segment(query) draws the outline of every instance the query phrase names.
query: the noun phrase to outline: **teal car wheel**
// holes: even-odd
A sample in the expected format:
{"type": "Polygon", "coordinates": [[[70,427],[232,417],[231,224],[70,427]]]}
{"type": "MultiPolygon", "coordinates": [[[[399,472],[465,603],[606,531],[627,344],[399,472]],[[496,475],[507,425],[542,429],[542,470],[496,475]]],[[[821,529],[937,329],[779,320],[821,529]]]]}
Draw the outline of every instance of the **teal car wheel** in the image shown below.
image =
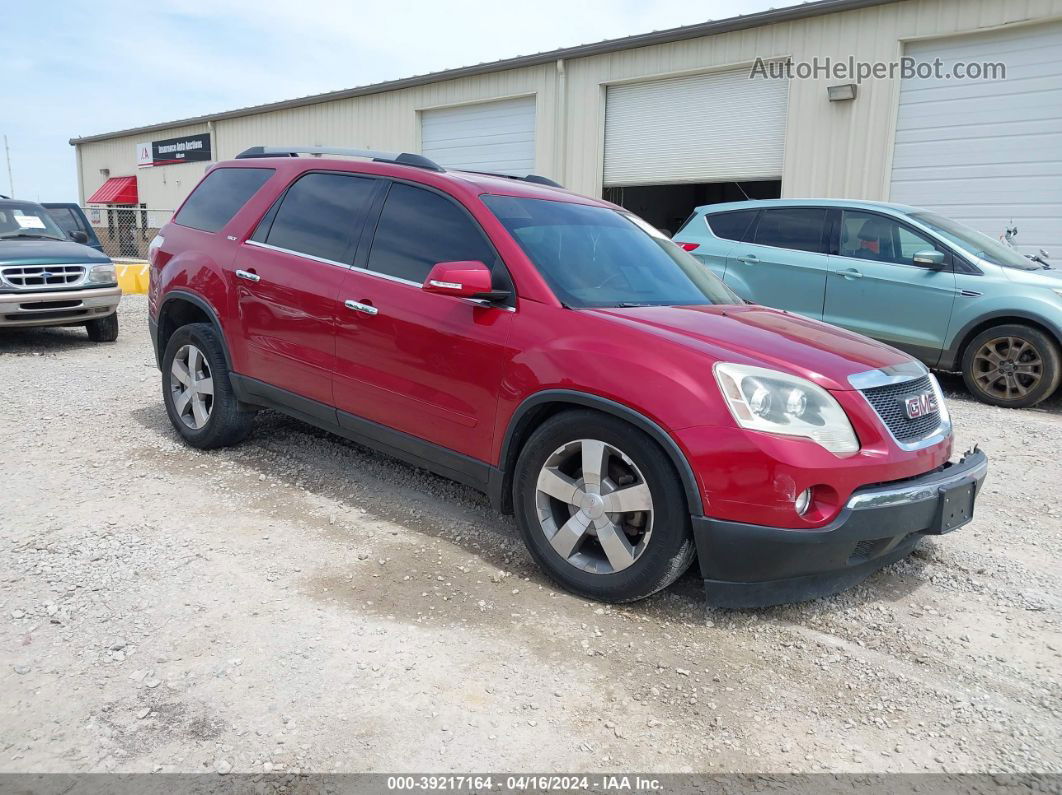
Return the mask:
{"type": "Polygon", "coordinates": [[[1028,326],[1018,325],[1000,325],[986,330],[975,337],[967,346],[962,364],[964,380],[974,396],[985,402],[1004,407],[1019,408],[1035,405],[1050,396],[1058,386],[1061,372],[1058,348],[1054,341],[1038,330],[1028,326]]]}

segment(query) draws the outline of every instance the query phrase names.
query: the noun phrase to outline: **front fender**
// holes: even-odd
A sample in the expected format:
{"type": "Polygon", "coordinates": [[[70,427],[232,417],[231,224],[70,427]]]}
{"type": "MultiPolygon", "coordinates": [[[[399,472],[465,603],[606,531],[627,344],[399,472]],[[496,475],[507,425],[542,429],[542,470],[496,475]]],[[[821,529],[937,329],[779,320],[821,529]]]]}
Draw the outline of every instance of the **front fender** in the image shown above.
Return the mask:
{"type": "Polygon", "coordinates": [[[966,303],[960,303],[967,297],[961,296],[957,297],[943,355],[938,365],[940,369],[948,370],[960,368],[963,347],[976,330],[995,320],[1002,322],[1028,322],[1046,329],[1053,335],[1057,343],[1062,345],[1062,303],[1048,295],[1041,289],[1024,289],[1019,287],[1007,294],[982,296],[966,303]]]}

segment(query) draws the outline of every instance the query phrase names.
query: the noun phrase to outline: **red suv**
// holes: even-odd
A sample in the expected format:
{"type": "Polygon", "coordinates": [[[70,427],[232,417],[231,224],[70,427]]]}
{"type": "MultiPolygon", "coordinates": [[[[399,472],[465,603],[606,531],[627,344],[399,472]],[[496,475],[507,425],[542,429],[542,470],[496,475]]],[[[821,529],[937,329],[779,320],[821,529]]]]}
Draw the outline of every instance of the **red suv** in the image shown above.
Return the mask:
{"type": "Polygon", "coordinates": [[[969,522],[988,462],[977,449],[953,464],[950,420],[935,380],[920,363],[893,348],[814,320],[746,303],[660,232],[616,205],[567,192],[548,180],[446,170],[419,155],[310,148],[296,151],[255,148],[211,168],[151,246],[150,323],[169,419],[185,441],[202,449],[233,444],[248,436],[256,409],[272,408],[486,492],[499,511],[512,512],[532,557],[563,587],[598,600],[627,601],[645,597],[675,581],[697,556],[710,601],[719,606],[762,605],[835,593],[911,551],[924,535],[945,533],[969,522]]]}

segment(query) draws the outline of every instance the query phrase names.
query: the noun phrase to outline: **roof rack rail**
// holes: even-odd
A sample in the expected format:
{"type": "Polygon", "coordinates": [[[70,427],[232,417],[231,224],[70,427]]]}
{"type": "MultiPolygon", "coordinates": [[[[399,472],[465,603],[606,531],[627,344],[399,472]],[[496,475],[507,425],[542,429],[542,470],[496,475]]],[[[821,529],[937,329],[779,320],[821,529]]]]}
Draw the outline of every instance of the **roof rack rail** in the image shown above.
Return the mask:
{"type": "Polygon", "coordinates": [[[466,169],[456,169],[464,172],[488,176],[494,176],[517,180],[559,188],[565,187],[557,182],[547,177],[535,174],[526,174],[524,175],[500,172],[482,171],[466,169]]]}
{"type": "Polygon", "coordinates": [[[236,155],[236,159],[275,157],[296,157],[302,154],[329,155],[366,158],[376,161],[416,167],[441,172],[445,170],[435,162],[419,154],[409,153],[398,153],[346,148],[311,146],[313,147],[275,147],[253,146],[236,155]]]}

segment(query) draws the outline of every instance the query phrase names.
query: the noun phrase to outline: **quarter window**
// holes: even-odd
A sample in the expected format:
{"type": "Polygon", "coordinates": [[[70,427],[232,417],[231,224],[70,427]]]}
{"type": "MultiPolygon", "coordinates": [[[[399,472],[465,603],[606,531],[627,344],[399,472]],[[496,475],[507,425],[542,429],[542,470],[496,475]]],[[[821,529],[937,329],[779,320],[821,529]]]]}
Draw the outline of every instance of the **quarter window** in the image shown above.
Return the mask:
{"type": "Polygon", "coordinates": [[[935,250],[947,253],[944,249],[895,220],[873,213],[846,210],[843,214],[839,252],[841,256],[859,259],[896,264],[917,265],[913,261],[914,253],[926,250],[935,250]]]}
{"type": "Polygon", "coordinates": [[[757,224],[753,242],[760,245],[818,253],[826,253],[826,247],[823,240],[826,215],[826,209],[792,207],[763,210],[757,224]]]}
{"type": "Polygon", "coordinates": [[[717,237],[724,239],[736,241],[742,241],[758,210],[739,210],[730,212],[724,212],[707,216],[707,222],[713,234],[717,237]]]}
{"type": "Polygon", "coordinates": [[[335,262],[349,264],[353,258],[353,251],[364,225],[373,192],[378,183],[372,179],[337,173],[310,173],[300,178],[285,193],[275,211],[267,214],[252,239],[287,250],[335,262]]]}
{"type": "Polygon", "coordinates": [[[492,248],[474,221],[455,203],[433,192],[401,183],[393,183],[390,189],[379,220],[367,264],[368,270],[421,284],[437,262],[474,260],[483,262],[494,270],[496,257],[492,248]]]}
{"type": "Polygon", "coordinates": [[[236,168],[220,168],[213,171],[203,179],[188,198],[174,219],[174,223],[208,232],[216,232],[225,226],[228,222],[273,174],[274,169],[236,168]]]}

